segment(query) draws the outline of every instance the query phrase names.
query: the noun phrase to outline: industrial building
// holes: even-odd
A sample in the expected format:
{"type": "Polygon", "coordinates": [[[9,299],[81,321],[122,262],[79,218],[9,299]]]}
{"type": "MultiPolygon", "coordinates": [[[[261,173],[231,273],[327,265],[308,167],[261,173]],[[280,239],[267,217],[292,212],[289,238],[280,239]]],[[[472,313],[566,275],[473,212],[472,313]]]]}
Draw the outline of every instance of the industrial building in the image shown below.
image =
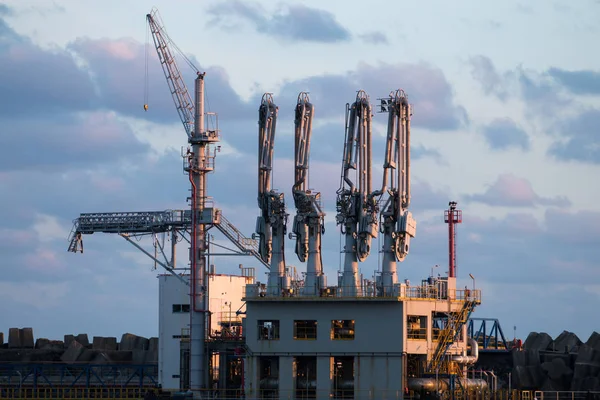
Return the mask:
{"type": "Polygon", "coordinates": [[[289,231],[299,261],[307,266],[301,277],[285,262],[285,241],[288,236],[288,215],[284,194],[271,186],[278,110],[272,94],[264,93],[258,111],[258,215],[254,234],[246,237],[216,208],[208,190],[207,175],[214,172],[221,134],[217,124],[204,121],[217,115],[204,112],[205,74],[196,69],[194,100],[189,94],[172,52],[179,50],[172,45],[156,10],[147,16],[153,42],[190,145],[182,154],[191,189],[190,210],[178,210],[81,214],[74,226],[69,251],[83,251],[81,235],[97,232],[118,233],[169,272],[160,279],[160,381],[164,388],[182,387],[201,397],[207,392],[244,394],[245,398],[401,398],[410,391],[482,388],[484,381],[467,379],[466,368],[478,359],[477,343],[467,338],[465,323],[482,298],[478,289],[456,289],[454,227],[462,218],[453,201],[445,215],[449,228],[449,262],[447,276],[429,277],[417,285],[397,281],[397,265],[407,258],[417,227],[410,209],[410,129],[413,112],[406,93],[399,88],[378,99],[377,111],[387,118],[387,133],[381,186],[373,183],[372,130],[374,112],[368,93],[359,89],[353,102],[346,104],[340,183],[337,193],[335,219],[343,239],[343,262],[336,285],[328,285],[320,255],[325,215],[320,193],[308,186],[310,152],[314,107],[307,92],[300,92],[295,107],[295,171],[291,184],[296,212],[289,231]],[[268,270],[267,282],[256,281],[253,268],[237,278],[217,276],[207,260],[210,254],[207,230],[214,228],[233,243],[237,254],[252,256],[268,270]],[[373,250],[384,254],[372,281],[361,278],[359,263],[366,261],[373,250]],[[190,245],[189,265],[178,269],[174,249],[182,236],[190,245]],[[154,256],[131,238],[147,235],[170,237],[171,257],[164,240],[154,240],[154,256]],[[383,235],[382,248],[372,248],[377,235],[383,235]]]}

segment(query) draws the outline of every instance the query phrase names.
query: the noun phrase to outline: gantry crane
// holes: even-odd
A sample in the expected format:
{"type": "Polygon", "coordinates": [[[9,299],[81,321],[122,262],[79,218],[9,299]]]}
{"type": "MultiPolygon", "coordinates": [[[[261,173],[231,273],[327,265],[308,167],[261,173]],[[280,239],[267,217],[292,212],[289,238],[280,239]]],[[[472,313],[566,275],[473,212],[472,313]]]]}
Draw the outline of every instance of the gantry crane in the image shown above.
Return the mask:
{"type": "Polygon", "coordinates": [[[259,238],[259,254],[265,262],[270,264],[270,268],[266,295],[271,296],[280,296],[284,290],[288,289],[290,285],[285,270],[284,242],[286,230],[287,218],[284,195],[283,193],[279,193],[271,188],[271,175],[273,167],[273,155],[278,109],[273,100],[272,94],[264,93],[259,109],[258,134],[259,151],[258,156],[258,204],[260,211],[256,224],[256,232],[259,238]]]}
{"type": "Polygon", "coordinates": [[[365,261],[370,252],[372,239],[377,237],[378,229],[378,204],[372,192],[371,160],[371,133],[372,111],[368,95],[361,89],[357,94],[356,101],[352,105],[346,104],[346,137],[344,147],[340,187],[337,192],[336,211],[337,209],[336,221],[345,237],[344,258],[344,268],[342,276],[342,288],[344,295],[350,296],[362,294],[362,284],[358,271],[358,261],[365,261]],[[356,170],[358,185],[350,178],[350,170],[356,170]]]}
{"type": "Polygon", "coordinates": [[[416,232],[416,222],[408,210],[410,202],[410,119],[413,112],[403,89],[390,93],[389,99],[381,99],[381,112],[388,112],[387,136],[385,156],[383,167],[383,176],[382,189],[374,193],[375,197],[386,193],[389,195],[380,215],[380,229],[384,236],[381,286],[379,290],[380,296],[393,295],[395,285],[397,281],[397,262],[403,262],[409,251],[410,239],[414,237],[416,232]],[[396,169],[396,176],[391,172],[396,169]]]}
{"type": "Polygon", "coordinates": [[[324,231],[324,218],[325,214],[322,210],[320,203],[320,193],[311,191],[308,187],[308,181],[310,146],[314,109],[307,92],[301,92],[298,97],[295,113],[295,167],[294,184],[292,189],[297,212],[293,222],[293,236],[296,240],[295,252],[301,262],[307,262],[306,276],[304,282],[303,294],[309,296],[318,295],[321,289],[325,286],[322,262],[321,247],[321,236],[324,231]]]}

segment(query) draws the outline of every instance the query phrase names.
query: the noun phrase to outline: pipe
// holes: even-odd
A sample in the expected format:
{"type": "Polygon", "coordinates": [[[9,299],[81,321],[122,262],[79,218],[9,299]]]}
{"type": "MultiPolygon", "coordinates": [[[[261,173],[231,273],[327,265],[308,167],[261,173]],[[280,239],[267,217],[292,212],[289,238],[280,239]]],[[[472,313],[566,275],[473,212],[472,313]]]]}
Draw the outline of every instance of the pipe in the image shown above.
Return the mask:
{"type": "Polygon", "coordinates": [[[471,349],[470,355],[459,355],[451,356],[451,360],[463,364],[474,364],[478,359],[478,345],[474,338],[468,338],[467,341],[471,349]]]}
{"type": "Polygon", "coordinates": [[[197,308],[196,265],[196,254],[195,254],[197,250],[196,245],[196,221],[197,217],[196,200],[196,186],[193,180],[193,176],[190,167],[189,180],[192,186],[192,194],[191,198],[192,204],[192,219],[191,242],[192,255],[191,260],[191,275],[192,301],[192,310],[195,312],[200,312],[205,313],[208,311],[205,309],[201,309],[197,308]]]}

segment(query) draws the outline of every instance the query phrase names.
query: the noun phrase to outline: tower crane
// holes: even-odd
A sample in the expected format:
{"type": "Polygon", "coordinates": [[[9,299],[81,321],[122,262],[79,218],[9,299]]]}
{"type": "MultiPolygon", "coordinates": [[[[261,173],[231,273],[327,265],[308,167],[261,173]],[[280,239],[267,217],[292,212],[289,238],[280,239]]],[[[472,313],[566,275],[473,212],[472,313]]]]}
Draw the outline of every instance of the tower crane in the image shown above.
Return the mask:
{"type": "Polygon", "coordinates": [[[414,237],[416,232],[416,222],[408,210],[410,202],[410,119],[413,112],[403,89],[390,93],[389,99],[381,99],[382,111],[388,111],[387,138],[384,163],[382,189],[373,193],[377,196],[388,193],[389,195],[380,215],[380,229],[384,236],[381,286],[378,292],[384,296],[393,294],[394,286],[397,282],[397,262],[403,262],[409,251],[410,239],[414,237]],[[391,173],[395,168],[396,176],[391,173]]]}
{"type": "Polygon", "coordinates": [[[181,52],[169,37],[165,30],[157,10],[153,9],[147,16],[148,23],[159,59],[178,113],[188,138],[189,146],[187,152],[185,170],[188,174],[191,186],[191,208],[190,293],[191,312],[190,319],[190,390],[207,389],[208,371],[208,361],[205,345],[207,303],[205,278],[207,245],[206,240],[206,225],[213,223],[213,218],[205,216],[206,186],[206,175],[213,170],[216,151],[214,144],[220,141],[218,131],[205,129],[204,96],[204,74],[194,67],[190,60],[183,56],[187,62],[196,72],[195,87],[195,103],[192,101],[173,55],[173,49],[181,52]]]}
{"type": "Polygon", "coordinates": [[[371,133],[372,111],[368,96],[365,91],[360,90],[353,105],[346,104],[346,137],[344,147],[340,187],[337,192],[336,211],[336,223],[341,226],[341,232],[345,235],[344,260],[344,268],[342,276],[342,288],[345,296],[362,295],[362,286],[358,271],[358,261],[364,261],[370,254],[372,239],[377,237],[378,229],[378,204],[372,193],[371,156],[371,133]],[[351,170],[355,170],[357,175],[357,185],[350,177],[351,170]]]}
{"type": "Polygon", "coordinates": [[[264,93],[259,110],[259,130],[258,140],[259,144],[258,161],[258,205],[260,209],[260,214],[257,219],[256,232],[259,237],[259,254],[264,261],[270,264],[270,268],[267,286],[267,296],[280,296],[283,290],[288,289],[290,285],[285,274],[284,238],[286,231],[287,217],[284,197],[284,193],[279,193],[271,188],[271,174],[273,167],[273,156],[278,108],[274,103],[272,94],[264,93]]]}
{"type": "Polygon", "coordinates": [[[295,113],[295,172],[293,190],[294,200],[297,212],[293,222],[293,233],[290,237],[295,237],[296,241],[295,252],[301,262],[307,262],[307,269],[304,284],[303,294],[308,296],[319,295],[320,289],[325,286],[322,263],[321,246],[321,236],[324,231],[324,218],[325,214],[321,209],[319,192],[313,192],[309,189],[307,180],[309,169],[310,144],[314,111],[314,107],[309,98],[308,93],[302,91],[298,97],[295,113]]]}

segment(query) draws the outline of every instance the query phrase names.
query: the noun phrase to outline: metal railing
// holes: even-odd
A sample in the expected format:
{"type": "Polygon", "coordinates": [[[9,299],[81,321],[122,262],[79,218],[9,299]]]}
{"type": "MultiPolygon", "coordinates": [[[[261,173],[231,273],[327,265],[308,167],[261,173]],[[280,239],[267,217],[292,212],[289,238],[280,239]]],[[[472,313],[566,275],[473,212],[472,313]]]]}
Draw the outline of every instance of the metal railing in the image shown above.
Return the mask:
{"type": "Polygon", "coordinates": [[[302,287],[294,287],[281,291],[281,295],[277,296],[269,295],[271,287],[264,284],[256,284],[254,285],[247,285],[244,289],[243,297],[247,299],[256,299],[260,298],[266,300],[275,299],[279,300],[283,299],[292,300],[312,299],[316,298],[327,299],[345,298],[346,299],[362,299],[381,300],[385,299],[396,300],[402,300],[406,299],[415,300],[425,300],[429,301],[434,300],[458,302],[462,303],[466,300],[471,301],[477,304],[481,303],[481,290],[448,290],[443,293],[434,291],[435,286],[398,286],[395,291],[387,292],[382,295],[378,295],[375,290],[363,290],[357,294],[353,287],[347,290],[343,287],[336,286],[323,289],[318,295],[307,296],[302,294],[302,287]]]}
{"type": "Polygon", "coordinates": [[[27,400],[50,399],[93,399],[128,400],[143,399],[150,393],[154,393],[156,397],[158,393],[157,389],[153,387],[141,388],[102,387],[42,387],[38,388],[18,387],[10,387],[0,386],[0,400],[27,400]]]}

